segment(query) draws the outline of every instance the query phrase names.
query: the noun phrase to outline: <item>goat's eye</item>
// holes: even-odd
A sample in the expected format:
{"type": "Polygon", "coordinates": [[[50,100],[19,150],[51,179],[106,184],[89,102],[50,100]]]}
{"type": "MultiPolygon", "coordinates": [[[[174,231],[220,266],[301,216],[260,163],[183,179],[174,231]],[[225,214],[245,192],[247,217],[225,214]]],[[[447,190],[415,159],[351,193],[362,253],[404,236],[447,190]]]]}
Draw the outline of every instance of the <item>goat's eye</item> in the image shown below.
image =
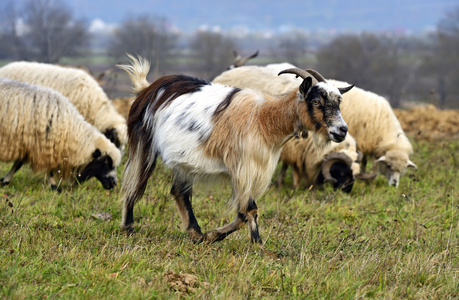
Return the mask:
{"type": "Polygon", "coordinates": [[[312,104],[317,106],[318,105],[320,104],[320,100],[318,99],[313,99],[312,102],[312,104]]]}

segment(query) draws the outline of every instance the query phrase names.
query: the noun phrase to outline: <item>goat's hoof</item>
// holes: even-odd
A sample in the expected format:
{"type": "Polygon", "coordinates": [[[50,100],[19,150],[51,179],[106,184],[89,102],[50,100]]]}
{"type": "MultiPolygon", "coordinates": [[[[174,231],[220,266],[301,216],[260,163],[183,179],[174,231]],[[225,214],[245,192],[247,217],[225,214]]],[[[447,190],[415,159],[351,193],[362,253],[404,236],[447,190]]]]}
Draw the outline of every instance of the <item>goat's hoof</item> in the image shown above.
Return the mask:
{"type": "Polygon", "coordinates": [[[212,243],[220,241],[224,239],[229,235],[227,234],[218,232],[217,230],[212,230],[203,234],[203,236],[202,241],[205,242],[212,243]]]}
{"type": "Polygon", "coordinates": [[[193,243],[197,244],[202,242],[203,240],[203,234],[199,231],[194,229],[190,229],[186,231],[188,231],[188,234],[190,238],[193,242],[193,243]]]}
{"type": "Polygon", "coordinates": [[[254,236],[251,236],[251,242],[254,244],[260,244],[260,245],[262,244],[262,240],[260,236],[258,235],[254,236]]]}
{"type": "Polygon", "coordinates": [[[2,187],[5,186],[9,185],[9,181],[4,181],[4,178],[1,178],[0,180],[0,184],[2,187]]]}
{"type": "Polygon", "coordinates": [[[131,236],[135,233],[134,226],[133,224],[128,224],[130,225],[123,225],[121,229],[126,235],[131,236]]]}

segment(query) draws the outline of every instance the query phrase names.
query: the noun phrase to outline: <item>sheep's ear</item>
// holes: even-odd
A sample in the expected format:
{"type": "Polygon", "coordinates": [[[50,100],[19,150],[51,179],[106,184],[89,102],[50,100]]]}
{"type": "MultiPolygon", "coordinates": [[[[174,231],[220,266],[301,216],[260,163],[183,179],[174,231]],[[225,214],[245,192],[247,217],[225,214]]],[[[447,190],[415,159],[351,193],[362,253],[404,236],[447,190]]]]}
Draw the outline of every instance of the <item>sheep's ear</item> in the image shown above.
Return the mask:
{"type": "Polygon", "coordinates": [[[98,149],[96,149],[93,153],[92,155],[94,159],[100,157],[102,154],[100,150],[98,149]]]}
{"type": "Polygon", "coordinates": [[[417,167],[410,159],[408,162],[408,167],[410,168],[417,169],[417,167]]]}
{"type": "Polygon", "coordinates": [[[339,90],[341,94],[343,94],[347,92],[352,89],[355,85],[350,85],[352,86],[349,86],[345,88],[338,88],[338,90],[339,90]]]}
{"type": "Polygon", "coordinates": [[[306,98],[306,96],[312,86],[312,78],[310,77],[306,77],[303,81],[301,85],[300,86],[299,90],[302,95],[306,98]]]}

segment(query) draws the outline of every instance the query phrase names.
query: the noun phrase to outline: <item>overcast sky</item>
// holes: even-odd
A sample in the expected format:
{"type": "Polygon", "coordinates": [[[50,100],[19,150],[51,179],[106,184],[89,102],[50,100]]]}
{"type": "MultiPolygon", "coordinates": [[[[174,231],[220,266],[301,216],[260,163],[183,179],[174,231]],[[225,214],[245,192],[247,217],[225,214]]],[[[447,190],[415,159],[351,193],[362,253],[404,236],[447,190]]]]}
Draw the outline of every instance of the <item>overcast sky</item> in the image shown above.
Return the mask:
{"type": "MultiPolygon", "coordinates": [[[[459,7],[459,0],[387,0],[383,1],[355,0],[342,1],[338,0],[283,0],[279,1],[259,0],[134,0],[128,1],[118,0],[63,0],[77,18],[83,18],[94,27],[115,26],[121,22],[129,16],[148,15],[165,17],[172,28],[190,32],[202,27],[230,30],[265,31],[276,32],[299,28],[310,31],[321,30],[342,32],[355,31],[397,31],[416,34],[434,28],[438,21],[445,15],[446,11],[459,7]]],[[[17,5],[29,0],[13,0],[17,5]]],[[[12,0],[0,0],[4,5],[12,0]]]]}

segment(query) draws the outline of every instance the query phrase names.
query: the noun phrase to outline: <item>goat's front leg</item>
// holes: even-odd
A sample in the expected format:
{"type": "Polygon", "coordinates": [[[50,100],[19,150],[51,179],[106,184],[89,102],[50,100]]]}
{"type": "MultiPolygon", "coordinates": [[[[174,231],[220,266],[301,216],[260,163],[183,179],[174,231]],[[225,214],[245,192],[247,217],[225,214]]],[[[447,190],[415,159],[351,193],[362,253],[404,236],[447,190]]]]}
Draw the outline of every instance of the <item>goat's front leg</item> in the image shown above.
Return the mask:
{"type": "Polygon", "coordinates": [[[246,209],[240,209],[235,219],[230,223],[226,225],[207,232],[203,235],[203,241],[212,242],[220,241],[227,237],[228,235],[241,228],[244,224],[248,223],[251,238],[251,242],[262,243],[259,233],[258,228],[257,219],[258,215],[257,208],[255,201],[250,197],[248,205],[246,209]]]}
{"type": "Polygon", "coordinates": [[[22,166],[25,160],[25,159],[23,160],[19,160],[15,161],[9,172],[2,178],[0,180],[1,186],[5,186],[9,184],[11,180],[14,175],[22,166]]]}
{"type": "Polygon", "coordinates": [[[202,240],[203,235],[200,227],[197,221],[193,212],[192,205],[192,184],[179,181],[180,180],[175,180],[171,190],[171,193],[174,197],[181,216],[183,226],[188,233],[193,242],[198,242],[202,240]]]}

